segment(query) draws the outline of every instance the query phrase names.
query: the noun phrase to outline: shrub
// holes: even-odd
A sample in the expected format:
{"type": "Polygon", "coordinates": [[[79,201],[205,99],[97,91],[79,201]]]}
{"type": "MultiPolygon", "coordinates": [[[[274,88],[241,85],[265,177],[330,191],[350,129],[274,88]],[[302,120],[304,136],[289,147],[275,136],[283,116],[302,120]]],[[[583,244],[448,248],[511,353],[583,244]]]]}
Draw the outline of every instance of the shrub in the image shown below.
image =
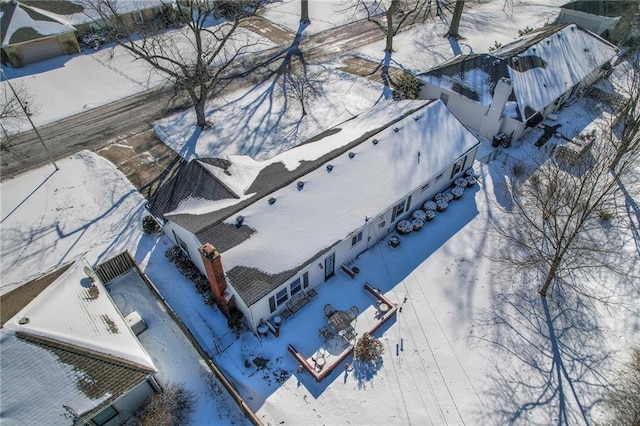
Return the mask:
{"type": "Polygon", "coordinates": [[[238,310],[236,309],[231,311],[228,320],[228,326],[238,337],[245,325],[245,320],[243,314],[238,310]]]}
{"type": "Polygon", "coordinates": [[[149,398],[145,407],[136,415],[137,425],[142,426],[155,426],[159,425],[174,426],[184,425],[188,423],[192,413],[196,399],[195,395],[183,387],[173,383],[169,383],[162,392],[154,395],[149,398]]]}
{"type": "Polygon", "coordinates": [[[359,360],[369,362],[374,361],[381,357],[384,351],[383,344],[379,340],[367,333],[364,333],[361,338],[357,342],[354,351],[354,357],[359,360]]]}
{"type": "Polygon", "coordinates": [[[211,306],[215,305],[215,300],[212,293],[208,280],[185,254],[178,246],[173,246],[166,251],[165,255],[187,279],[194,283],[196,290],[202,297],[206,304],[211,306]]]}
{"type": "Polygon", "coordinates": [[[159,232],[160,231],[160,227],[153,217],[150,215],[145,215],[142,220],[142,228],[144,233],[149,235],[150,234],[155,234],[159,232]]]}
{"type": "Polygon", "coordinates": [[[490,52],[498,49],[502,47],[503,45],[497,41],[494,41],[494,45],[490,46],[489,45],[488,51],[490,52]]]}
{"type": "Polygon", "coordinates": [[[528,26],[522,30],[518,30],[519,36],[522,36],[529,33],[533,31],[533,28],[532,28],[528,26]]]}
{"type": "Polygon", "coordinates": [[[421,88],[423,85],[423,83],[413,75],[405,74],[403,73],[398,79],[394,81],[395,90],[394,91],[394,99],[398,100],[407,99],[417,99],[420,93],[421,88]]]}
{"type": "Polygon", "coordinates": [[[525,172],[525,168],[523,164],[519,163],[517,163],[512,166],[512,170],[513,176],[518,177],[519,177],[523,176],[525,172]]]}

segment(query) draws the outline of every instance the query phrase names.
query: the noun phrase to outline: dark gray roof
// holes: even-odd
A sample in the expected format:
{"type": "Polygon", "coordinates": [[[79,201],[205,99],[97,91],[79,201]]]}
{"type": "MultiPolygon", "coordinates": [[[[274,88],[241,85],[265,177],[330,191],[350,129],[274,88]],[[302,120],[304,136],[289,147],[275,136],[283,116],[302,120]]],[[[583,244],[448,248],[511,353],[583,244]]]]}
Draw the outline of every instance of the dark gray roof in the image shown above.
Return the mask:
{"type": "Polygon", "coordinates": [[[161,216],[176,209],[182,201],[191,198],[214,201],[232,198],[240,198],[236,194],[209,172],[204,164],[220,168],[224,170],[231,164],[226,160],[213,158],[204,158],[202,159],[194,159],[182,165],[170,180],[159,188],[153,196],[150,202],[149,207],[156,215],[161,216]]]}

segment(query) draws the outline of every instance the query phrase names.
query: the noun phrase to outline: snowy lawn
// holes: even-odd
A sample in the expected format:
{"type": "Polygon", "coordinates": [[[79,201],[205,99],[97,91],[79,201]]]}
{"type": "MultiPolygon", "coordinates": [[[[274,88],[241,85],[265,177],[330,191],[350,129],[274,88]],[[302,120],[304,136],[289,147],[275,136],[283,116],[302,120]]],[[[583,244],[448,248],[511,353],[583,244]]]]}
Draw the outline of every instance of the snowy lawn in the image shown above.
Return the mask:
{"type": "Polygon", "coordinates": [[[194,157],[220,157],[237,154],[249,155],[257,160],[268,159],[370,108],[381,98],[382,86],[335,69],[333,63],[322,66],[310,66],[308,73],[319,73],[317,86],[318,97],[305,99],[305,104],[308,114],[303,117],[300,102],[288,91],[284,91],[281,84],[282,79],[268,81],[245,90],[235,92],[226,97],[209,101],[207,108],[207,116],[214,126],[201,132],[195,128],[195,114],[191,109],[156,121],[155,128],[157,135],[173,150],[186,159],[194,157]]]}
{"type": "MultiPolygon", "coordinates": [[[[29,106],[34,124],[39,126],[143,92],[166,83],[166,76],[152,69],[146,62],[136,59],[122,47],[112,46],[97,50],[85,49],[80,53],[58,57],[19,68],[4,67],[3,71],[16,88],[23,87],[31,98],[29,106]]],[[[234,46],[240,46],[244,43],[251,45],[246,54],[273,47],[273,43],[244,29],[239,28],[234,46]]],[[[25,131],[30,127],[26,118],[15,130],[25,131]]],[[[0,83],[2,96],[9,89],[3,79],[0,83]]]]}

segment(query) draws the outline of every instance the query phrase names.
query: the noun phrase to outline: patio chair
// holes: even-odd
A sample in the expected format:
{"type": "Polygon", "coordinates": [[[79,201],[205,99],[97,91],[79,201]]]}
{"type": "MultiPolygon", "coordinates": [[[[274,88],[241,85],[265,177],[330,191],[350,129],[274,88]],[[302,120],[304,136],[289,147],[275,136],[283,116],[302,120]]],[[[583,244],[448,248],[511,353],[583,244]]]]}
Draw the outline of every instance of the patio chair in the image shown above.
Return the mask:
{"type": "Polygon", "coordinates": [[[324,326],[319,329],[319,334],[323,337],[325,341],[328,340],[333,337],[333,332],[326,326],[324,326]]]}
{"type": "Polygon", "coordinates": [[[350,315],[354,318],[359,314],[359,308],[355,305],[351,307],[349,311],[350,315]]]}
{"type": "Polygon", "coordinates": [[[326,317],[330,317],[332,315],[336,312],[334,308],[333,308],[331,304],[326,304],[324,307],[324,314],[326,317]]]}
{"type": "Polygon", "coordinates": [[[351,327],[347,329],[343,335],[344,338],[349,342],[350,342],[356,338],[357,334],[354,328],[351,327]]]}

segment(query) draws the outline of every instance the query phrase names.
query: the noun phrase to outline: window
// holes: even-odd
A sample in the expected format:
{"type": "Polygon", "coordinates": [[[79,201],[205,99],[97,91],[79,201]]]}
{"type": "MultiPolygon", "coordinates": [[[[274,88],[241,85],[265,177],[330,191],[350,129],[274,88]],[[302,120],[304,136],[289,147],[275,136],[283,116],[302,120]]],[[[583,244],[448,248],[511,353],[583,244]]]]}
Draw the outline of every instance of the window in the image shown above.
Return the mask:
{"type": "Polygon", "coordinates": [[[453,179],[454,176],[461,171],[465,162],[466,158],[466,156],[463,158],[458,160],[454,165],[452,169],[452,173],[451,174],[450,179],[453,179]]]}
{"type": "Polygon", "coordinates": [[[112,419],[118,415],[118,412],[111,406],[109,406],[92,418],[92,422],[97,425],[100,426],[105,424],[112,419]]]}
{"type": "Polygon", "coordinates": [[[308,288],[309,285],[308,272],[304,272],[303,275],[303,287],[304,289],[308,288]]]}
{"type": "Polygon", "coordinates": [[[136,24],[140,24],[143,23],[143,17],[141,12],[139,11],[134,11],[133,14],[136,24]]]}
{"type": "Polygon", "coordinates": [[[270,314],[271,313],[273,313],[276,309],[276,305],[275,296],[271,296],[269,299],[270,314]]]}
{"type": "Polygon", "coordinates": [[[391,221],[393,222],[396,218],[404,212],[405,206],[405,201],[403,200],[402,202],[397,205],[393,208],[393,212],[391,221]]]}
{"type": "Polygon", "coordinates": [[[300,277],[290,284],[290,292],[291,296],[295,295],[297,293],[301,290],[301,282],[300,277]]]}
{"type": "Polygon", "coordinates": [[[447,104],[449,99],[449,95],[441,92],[440,99],[446,106],[447,104]]]}
{"type": "Polygon", "coordinates": [[[288,295],[287,288],[284,288],[276,294],[277,305],[279,306],[286,302],[288,299],[288,295]]]}
{"type": "Polygon", "coordinates": [[[360,231],[360,232],[352,237],[352,246],[354,246],[359,242],[362,240],[362,231],[360,231]]]}
{"type": "Polygon", "coordinates": [[[188,248],[188,247],[184,241],[176,234],[175,230],[172,230],[173,235],[176,242],[189,258],[190,258],[190,254],[188,248]]]}

